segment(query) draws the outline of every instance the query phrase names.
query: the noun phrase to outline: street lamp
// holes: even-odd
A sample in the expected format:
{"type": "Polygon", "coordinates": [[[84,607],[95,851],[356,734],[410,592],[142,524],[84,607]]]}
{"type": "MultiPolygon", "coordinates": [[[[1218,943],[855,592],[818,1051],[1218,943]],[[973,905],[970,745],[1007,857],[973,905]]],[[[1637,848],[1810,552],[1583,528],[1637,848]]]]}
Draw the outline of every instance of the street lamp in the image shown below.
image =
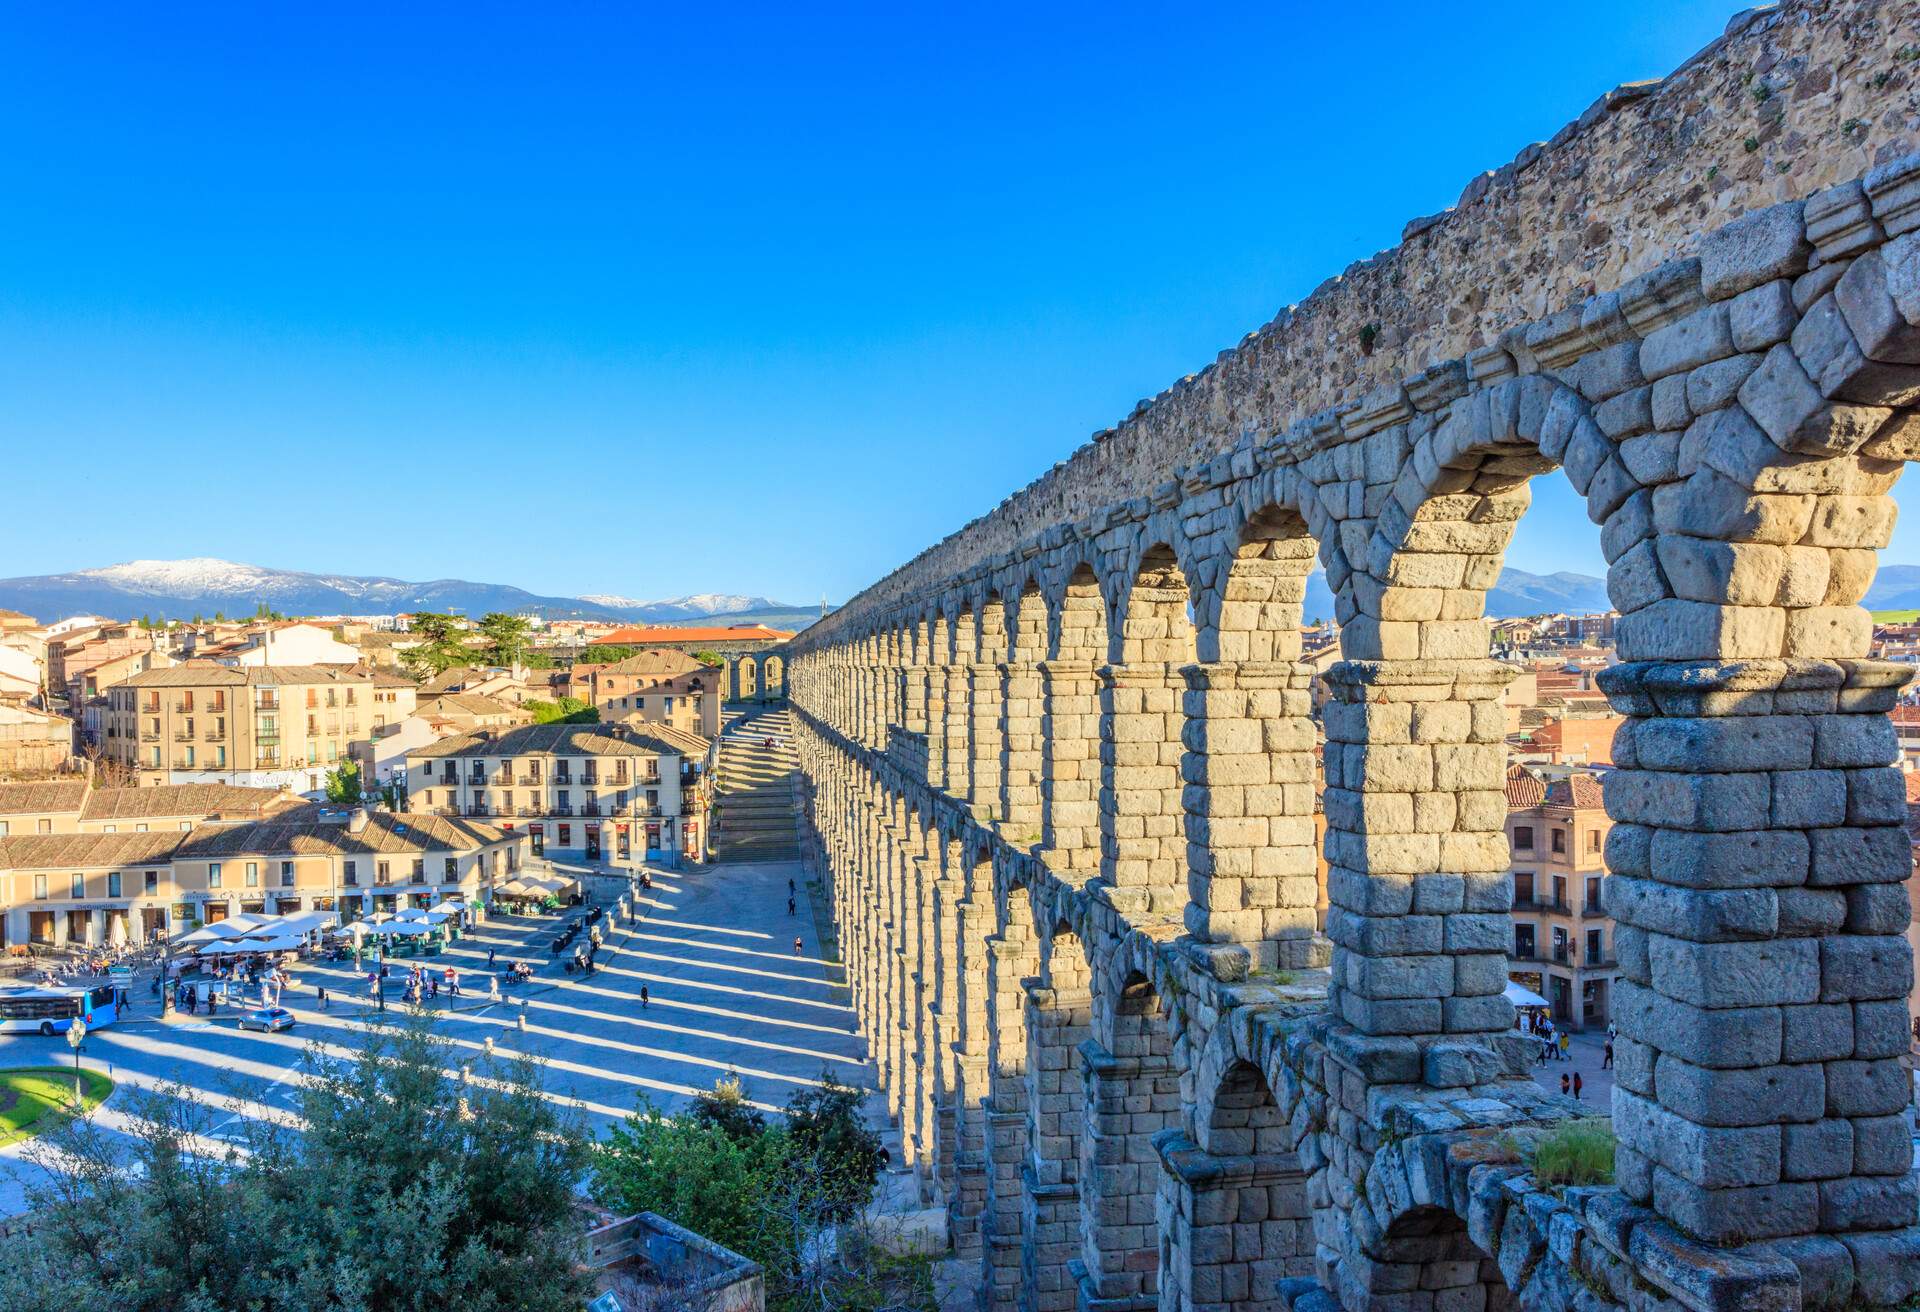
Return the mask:
{"type": "Polygon", "coordinates": [[[68,1027],[67,1040],[74,1054],[74,1102],[76,1113],[83,1104],[83,1093],[80,1063],[81,1046],[87,1034],[87,1026],[81,1017],[75,1016],[68,1027]]]}

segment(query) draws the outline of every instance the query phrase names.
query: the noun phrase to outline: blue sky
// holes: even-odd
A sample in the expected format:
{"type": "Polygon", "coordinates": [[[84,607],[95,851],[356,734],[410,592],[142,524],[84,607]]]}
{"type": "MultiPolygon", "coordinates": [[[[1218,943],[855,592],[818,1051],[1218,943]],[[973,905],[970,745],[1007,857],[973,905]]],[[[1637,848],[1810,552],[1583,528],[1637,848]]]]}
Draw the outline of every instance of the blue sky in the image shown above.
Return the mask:
{"type": "MultiPolygon", "coordinates": [[[[1001,497],[1350,262],[1394,243],[1405,219],[1449,205],[1470,176],[1555,131],[1610,85],[1666,72],[1718,33],[1738,3],[1619,0],[1607,5],[887,6],[409,6],[15,8],[0,58],[0,435],[16,485],[0,524],[0,576],[48,572],[138,557],[214,555],[285,568],[502,581],[546,593],[740,591],[796,602],[844,597],[1001,497]]],[[[1543,485],[1509,563],[1601,573],[1595,533],[1558,531],[1572,498],[1543,485]]]]}

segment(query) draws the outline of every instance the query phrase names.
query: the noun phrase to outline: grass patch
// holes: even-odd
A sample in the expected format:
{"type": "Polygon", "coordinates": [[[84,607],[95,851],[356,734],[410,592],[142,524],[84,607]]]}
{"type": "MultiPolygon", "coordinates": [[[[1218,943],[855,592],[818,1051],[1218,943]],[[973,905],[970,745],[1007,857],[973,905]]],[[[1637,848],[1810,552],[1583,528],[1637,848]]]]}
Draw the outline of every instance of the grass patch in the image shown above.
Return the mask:
{"type": "MultiPolygon", "coordinates": [[[[49,1128],[59,1117],[71,1113],[75,1072],[70,1068],[56,1067],[0,1068],[0,1146],[11,1144],[49,1128]]],[[[83,1069],[79,1072],[83,1085],[83,1110],[90,1110],[106,1098],[114,1086],[112,1080],[96,1072],[83,1069]]]]}
{"type": "Polygon", "coordinates": [[[1529,1164],[1537,1183],[1556,1186],[1610,1184],[1614,1177],[1615,1136],[1607,1118],[1588,1118],[1563,1122],[1539,1137],[1532,1146],[1529,1164]]]}
{"type": "Polygon", "coordinates": [[[1920,609],[1902,609],[1900,610],[1878,610],[1870,612],[1874,622],[1882,624],[1895,624],[1910,623],[1920,618],[1920,609]]]}

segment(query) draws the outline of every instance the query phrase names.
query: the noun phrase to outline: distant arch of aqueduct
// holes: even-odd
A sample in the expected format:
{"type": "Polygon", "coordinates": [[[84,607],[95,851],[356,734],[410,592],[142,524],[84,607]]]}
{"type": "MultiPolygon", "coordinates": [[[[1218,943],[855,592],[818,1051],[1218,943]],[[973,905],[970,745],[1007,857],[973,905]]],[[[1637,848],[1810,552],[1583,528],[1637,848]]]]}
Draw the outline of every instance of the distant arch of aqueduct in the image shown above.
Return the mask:
{"type": "Polygon", "coordinates": [[[1920,445],[1920,161],[1910,44],[1920,28],[1915,5],[1858,1],[1753,11],[1666,81],[1612,92],[1560,136],[1474,183],[1450,213],[1411,225],[1402,247],[1354,269],[795,640],[787,650],[817,861],[831,889],[856,1008],[927,1196],[943,1200],[991,1308],[1756,1308],[1901,1305],[1920,1285],[1907,1110],[1908,838],[1889,709],[1911,671],[1869,659],[1864,594],[1894,522],[1890,490],[1920,445]],[[1536,477],[1566,478],[1583,500],[1608,562],[1621,661],[1604,679],[1624,726],[1606,787],[1619,986],[1616,1185],[1564,1192],[1537,1186],[1507,1136],[1573,1111],[1532,1084],[1503,991],[1512,893],[1504,835],[1502,666],[1490,660],[1482,605],[1536,477]],[[1328,672],[1323,776],[1299,637],[1302,590],[1317,565],[1337,597],[1344,658],[1328,672]],[[1315,934],[1314,792],[1323,777],[1331,951],[1315,934]]]}

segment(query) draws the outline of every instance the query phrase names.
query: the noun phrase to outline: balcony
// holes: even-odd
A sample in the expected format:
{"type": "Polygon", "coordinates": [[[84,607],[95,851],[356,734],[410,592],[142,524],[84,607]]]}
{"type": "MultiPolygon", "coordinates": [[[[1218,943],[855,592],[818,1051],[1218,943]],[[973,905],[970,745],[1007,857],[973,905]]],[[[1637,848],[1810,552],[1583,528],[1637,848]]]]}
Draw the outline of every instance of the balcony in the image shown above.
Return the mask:
{"type": "Polygon", "coordinates": [[[276,747],[281,743],[281,737],[276,730],[275,732],[256,733],[255,740],[256,745],[263,748],[276,747]]]}
{"type": "Polygon", "coordinates": [[[597,817],[602,815],[602,809],[599,803],[590,802],[582,805],[580,812],[581,816],[597,817]]]}
{"type": "Polygon", "coordinates": [[[522,787],[538,787],[542,785],[541,775],[537,774],[523,774],[518,777],[518,785],[522,787]]]}
{"type": "Polygon", "coordinates": [[[255,702],[255,709],[265,711],[275,711],[279,709],[280,704],[277,698],[268,696],[263,696],[255,702]]]}
{"type": "Polygon", "coordinates": [[[452,805],[445,805],[432,808],[430,813],[436,815],[450,817],[454,817],[460,815],[460,808],[452,805]]]}
{"type": "Polygon", "coordinates": [[[574,813],[574,809],[571,804],[554,804],[548,808],[548,813],[557,816],[572,816],[574,813]]]}
{"type": "Polygon", "coordinates": [[[563,787],[567,787],[572,785],[574,781],[570,775],[566,773],[556,773],[552,779],[552,783],[556,786],[563,787]]]}
{"type": "Polygon", "coordinates": [[[489,805],[482,803],[468,804],[466,811],[467,816],[487,816],[492,813],[489,805]]]}
{"type": "Polygon", "coordinates": [[[545,813],[542,807],[531,805],[524,805],[518,808],[518,813],[521,817],[532,818],[537,818],[545,813]]]}
{"type": "Polygon", "coordinates": [[[176,758],[173,763],[173,768],[177,770],[191,770],[197,768],[192,760],[188,758],[176,758]]]}
{"type": "Polygon", "coordinates": [[[216,727],[206,730],[205,735],[205,741],[210,742],[224,742],[227,736],[225,729],[216,727]]]}
{"type": "Polygon", "coordinates": [[[1604,902],[1596,900],[1583,902],[1581,915],[1590,918],[1603,918],[1607,914],[1604,909],[1604,902]]]}
{"type": "Polygon", "coordinates": [[[158,742],[162,736],[157,729],[142,729],[139,734],[140,740],[144,742],[158,742]]]}
{"type": "Polygon", "coordinates": [[[194,741],[194,736],[190,730],[181,729],[175,731],[173,737],[175,742],[180,743],[189,743],[194,741]]]}
{"type": "Polygon", "coordinates": [[[502,787],[507,787],[512,785],[514,781],[513,776],[508,772],[502,772],[494,776],[491,782],[493,786],[502,787]]]}
{"type": "Polygon", "coordinates": [[[1540,959],[1534,947],[1530,945],[1523,947],[1518,946],[1509,954],[1511,961],[1532,962],[1540,959]]]}

